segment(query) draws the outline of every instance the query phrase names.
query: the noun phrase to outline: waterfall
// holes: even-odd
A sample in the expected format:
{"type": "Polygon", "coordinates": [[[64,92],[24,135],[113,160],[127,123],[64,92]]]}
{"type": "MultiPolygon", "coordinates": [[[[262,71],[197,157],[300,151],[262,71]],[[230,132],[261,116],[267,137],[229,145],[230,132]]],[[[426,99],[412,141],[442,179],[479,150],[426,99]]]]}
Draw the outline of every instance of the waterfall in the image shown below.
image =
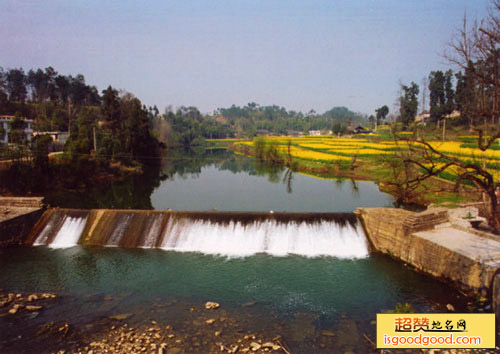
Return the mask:
{"type": "Polygon", "coordinates": [[[49,245],[52,248],[63,248],[76,246],[78,242],[86,222],[86,218],[72,217],[66,216],[63,223],[61,227],[57,233],[54,239],[49,245]]]}
{"type": "Polygon", "coordinates": [[[43,245],[49,246],[55,248],[71,247],[77,245],[87,220],[88,211],[65,209],[48,209],[43,215],[32,230],[26,241],[27,244],[33,244],[34,246],[43,245]]]}
{"type": "Polygon", "coordinates": [[[48,210],[35,227],[32,236],[27,240],[27,244],[44,245],[56,248],[73,246],[77,244],[101,246],[155,248],[180,252],[193,252],[234,257],[243,257],[263,253],[275,256],[297,255],[309,257],[328,256],[340,258],[360,258],[367,257],[369,253],[367,242],[363,229],[354,214],[286,213],[223,213],[125,210],[101,210],[79,211],[68,209],[48,210]]]}
{"type": "Polygon", "coordinates": [[[232,256],[248,256],[260,253],[265,253],[275,256],[285,256],[291,254],[313,257],[320,256],[332,256],[340,258],[362,258],[368,256],[368,249],[365,236],[360,225],[353,226],[349,225],[341,226],[332,221],[323,221],[316,223],[297,222],[279,223],[273,220],[258,221],[245,225],[239,222],[231,222],[223,224],[202,220],[190,222],[177,223],[166,229],[161,247],[163,249],[185,252],[200,252],[206,254],[212,254],[232,256]]]}

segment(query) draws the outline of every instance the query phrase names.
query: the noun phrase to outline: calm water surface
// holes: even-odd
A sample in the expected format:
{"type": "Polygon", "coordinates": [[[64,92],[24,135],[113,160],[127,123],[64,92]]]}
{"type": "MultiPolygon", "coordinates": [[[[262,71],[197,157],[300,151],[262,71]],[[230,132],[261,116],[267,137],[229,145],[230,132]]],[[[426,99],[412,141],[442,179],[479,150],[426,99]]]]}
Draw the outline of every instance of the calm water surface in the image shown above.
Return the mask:
{"type": "Polygon", "coordinates": [[[187,210],[264,211],[327,212],[350,212],[360,206],[371,207],[393,206],[393,199],[390,195],[380,192],[377,185],[372,182],[343,179],[323,179],[292,172],[284,168],[273,168],[255,163],[253,159],[221,149],[196,152],[169,152],[160,165],[147,167],[143,176],[133,176],[122,182],[109,185],[95,186],[80,190],[59,189],[45,193],[46,201],[53,206],[72,208],[164,209],[187,210]]]}
{"type": "MultiPolygon", "coordinates": [[[[349,212],[361,206],[370,207],[385,207],[393,205],[393,199],[390,195],[380,192],[378,186],[372,182],[348,180],[335,180],[321,179],[285,170],[281,171],[276,171],[274,175],[269,176],[256,175],[247,170],[235,172],[222,169],[220,164],[215,163],[201,168],[199,173],[176,174],[164,181],[153,192],[151,196],[152,205],[156,209],[195,210],[256,211],[323,212],[349,212]]],[[[241,159],[245,157],[236,157],[241,159]]]]}

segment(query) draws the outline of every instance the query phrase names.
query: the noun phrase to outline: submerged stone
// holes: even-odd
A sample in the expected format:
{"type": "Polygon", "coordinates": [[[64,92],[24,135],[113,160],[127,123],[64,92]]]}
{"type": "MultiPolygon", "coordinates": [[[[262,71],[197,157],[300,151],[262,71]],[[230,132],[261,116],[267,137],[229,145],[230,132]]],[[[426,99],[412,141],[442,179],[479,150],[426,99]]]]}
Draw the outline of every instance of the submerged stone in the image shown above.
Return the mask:
{"type": "Polygon", "coordinates": [[[109,319],[114,320],[124,320],[129,318],[133,316],[133,314],[131,313],[127,313],[123,314],[115,315],[109,317],[109,319]]]}
{"type": "Polygon", "coordinates": [[[41,307],[43,306],[27,305],[25,308],[26,310],[31,311],[37,311],[43,308],[41,307]]]}
{"type": "Polygon", "coordinates": [[[323,336],[332,337],[336,336],[335,335],[335,333],[330,331],[324,330],[323,329],[322,334],[323,336]]]}

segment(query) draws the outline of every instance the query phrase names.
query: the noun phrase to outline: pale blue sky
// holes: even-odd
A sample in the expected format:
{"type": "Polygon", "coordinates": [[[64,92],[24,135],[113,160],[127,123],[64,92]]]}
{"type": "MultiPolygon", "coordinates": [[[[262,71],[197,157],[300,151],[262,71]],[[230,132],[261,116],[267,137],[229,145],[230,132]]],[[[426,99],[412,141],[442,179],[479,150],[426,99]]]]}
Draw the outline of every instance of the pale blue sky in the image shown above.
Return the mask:
{"type": "Polygon", "coordinates": [[[180,1],[82,0],[0,0],[0,66],[5,68],[21,67],[25,69],[52,66],[62,74],[84,74],[88,83],[96,85],[100,91],[109,85],[132,92],[147,105],[157,104],[161,111],[166,106],[195,105],[204,113],[233,104],[242,105],[252,101],[265,105],[276,104],[290,109],[306,111],[312,108],[321,113],[334,106],[344,105],[353,110],[370,114],[377,107],[386,104],[392,109],[398,91],[398,81],[419,83],[431,70],[444,69],[449,66],[441,55],[454,32],[461,26],[464,13],[471,19],[485,17],[489,2],[485,0],[379,0],[322,0],[283,1],[271,0],[180,1]]]}

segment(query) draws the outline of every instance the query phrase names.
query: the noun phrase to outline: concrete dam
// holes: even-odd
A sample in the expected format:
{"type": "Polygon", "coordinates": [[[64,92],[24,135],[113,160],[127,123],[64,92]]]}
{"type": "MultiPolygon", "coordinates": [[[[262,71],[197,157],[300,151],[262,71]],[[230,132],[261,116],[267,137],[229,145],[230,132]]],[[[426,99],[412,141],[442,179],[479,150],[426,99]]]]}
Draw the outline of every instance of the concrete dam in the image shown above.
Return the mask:
{"type": "Polygon", "coordinates": [[[352,213],[215,212],[202,212],[143,210],[122,210],[100,209],[85,210],[56,208],[46,210],[28,234],[17,239],[17,243],[54,248],[66,248],[78,245],[87,246],[160,249],[181,252],[192,252],[233,257],[246,257],[261,253],[276,256],[298,255],[308,257],[333,257],[341,259],[360,259],[369,257],[371,251],[381,252],[410,265],[417,270],[447,282],[469,293],[480,293],[490,296],[498,316],[500,299],[500,242],[499,236],[478,234],[473,229],[457,225],[446,209],[437,209],[416,213],[400,209],[384,208],[361,208],[352,213]]]}
{"type": "Polygon", "coordinates": [[[92,210],[60,209],[50,209],[45,211],[24,242],[28,245],[42,245],[54,248],[71,247],[77,245],[134,248],[153,248],[183,252],[197,252],[229,256],[248,256],[260,253],[281,256],[292,254],[310,257],[329,256],[340,258],[363,258],[369,255],[368,243],[361,224],[353,213],[314,213],[210,212],[194,212],[96,209],[92,210]]]}

